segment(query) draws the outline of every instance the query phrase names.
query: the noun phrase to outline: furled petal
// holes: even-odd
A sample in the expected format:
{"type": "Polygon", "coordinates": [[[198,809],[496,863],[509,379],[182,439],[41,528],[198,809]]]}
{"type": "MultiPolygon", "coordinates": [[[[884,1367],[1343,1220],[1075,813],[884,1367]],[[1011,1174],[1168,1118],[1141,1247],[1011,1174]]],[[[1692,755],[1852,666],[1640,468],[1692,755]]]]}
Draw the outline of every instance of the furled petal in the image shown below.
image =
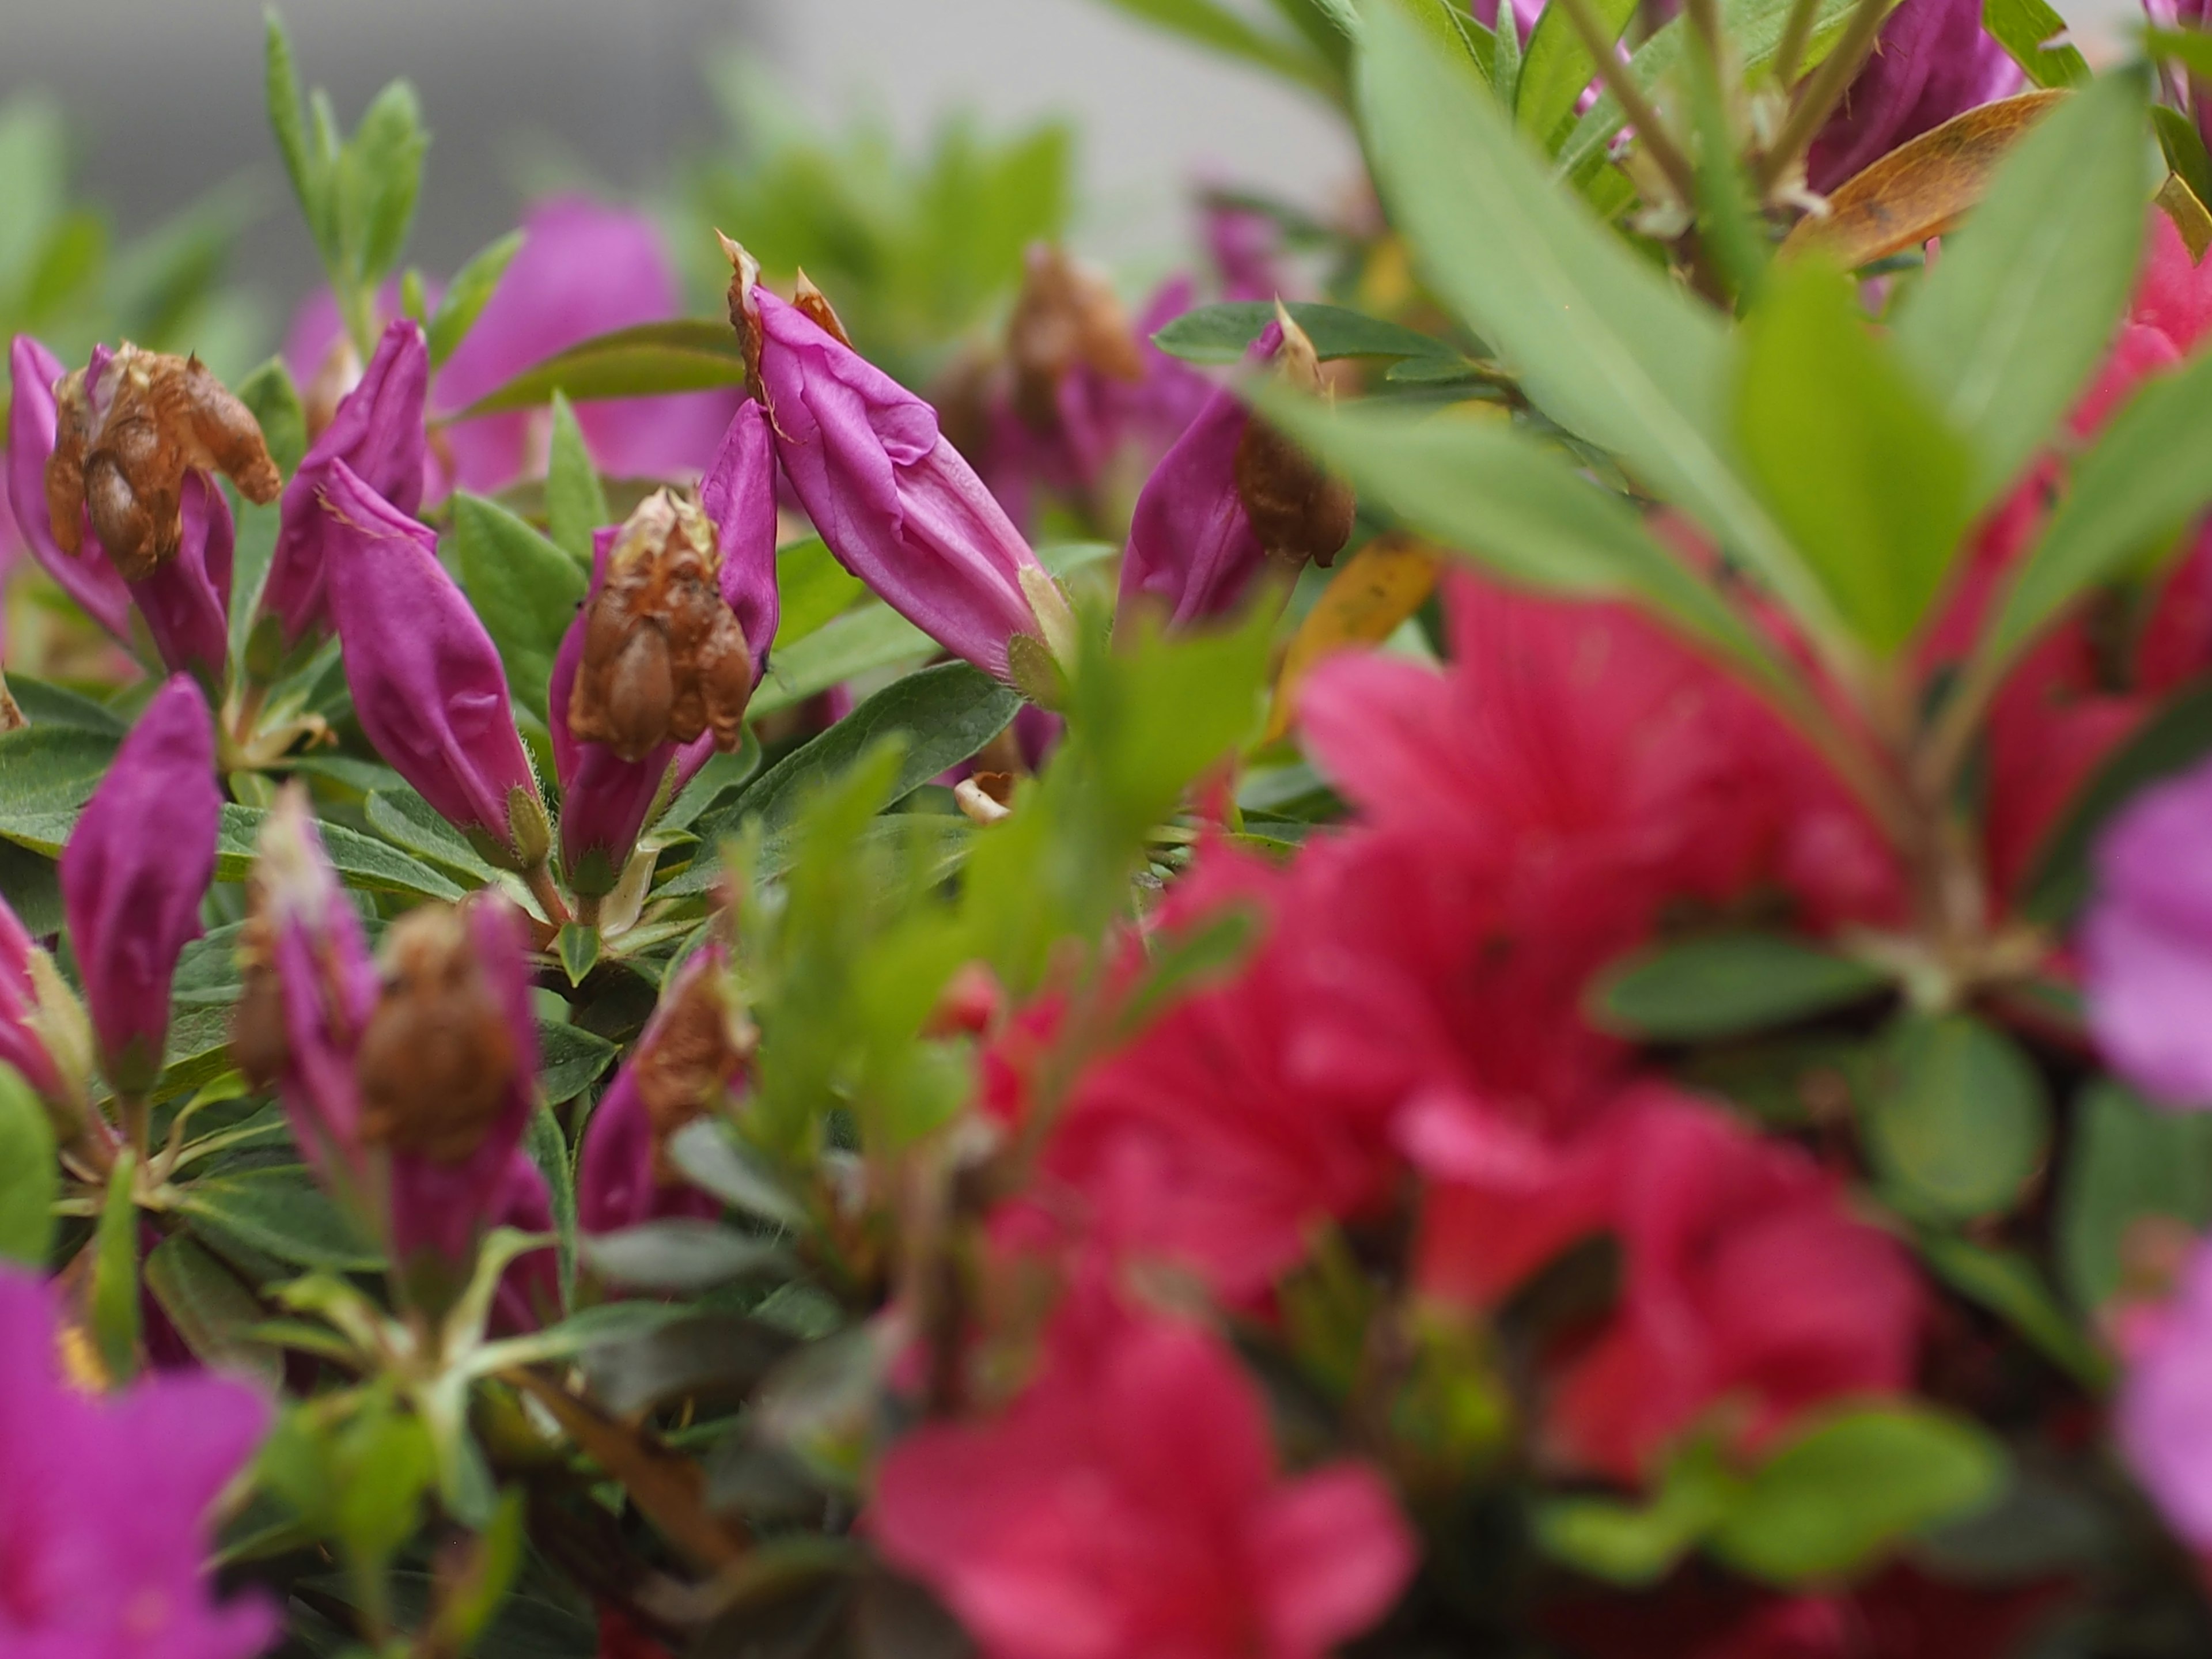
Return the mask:
{"type": "Polygon", "coordinates": [[[1054,594],[1050,577],[987,488],[939,433],[934,411],[790,304],[757,287],[747,291],[757,315],[763,384],[785,475],[833,554],[887,603],[947,650],[1002,680],[1010,678],[1009,641],[1018,634],[1049,642],[1030,594],[1054,594]]]}
{"type": "Polygon", "coordinates": [[[2021,70],[2001,44],[1984,29],[1979,0],[1904,0],[1881,23],[1874,52],[1847,92],[1841,107],[1815,139],[1807,158],[1808,182],[1814,191],[1828,192],[1900,145],[1970,109],[2018,91],[2024,82],[2021,70]]]}
{"type": "Polygon", "coordinates": [[[329,600],[359,721],[379,753],[483,854],[512,868],[530,868],[545,858],[550,837],[538,787],[515,726],[504,669],[483,623],[436,557],[433,532],[377,495],[342,459],[333,459],[322,495],[333,524],[324,545],[329,600]]]}
{"type": "Polygon", "coordinates": [[[337,527],[320,503],[334,462],[343,462],[365,485],[402,514],[413,514],[422,501],[427,441],[423,418],[430,366],[422,329],[404,318],[388,325],[359,384],[338,404],[334,417],[309,449],[282,497],[281,525],[260,604],[263,613],[276,617],[286,652],[329,625],[325,580],[325,544],[337,527]]]}
{"type": "Polygon", "coordinates": [[[151,575],[127,586],[164,665],[173,672],[191,674],[212,696],[220,698],[228,679],[229,609],[234,530],[230,507],[221,489],[204,474],[193,471],[183,482],[181,501],[182,539],[177,554],[156,566],[151,575]]]}
{"type": "Polygon", "coordinates": [[[52,536],[46,505],[45,472],[56,443],[57,404],[52,387],[64,372],[62,362],[29,335],[18,335],[12,343],[10,366],[13,390],[9,427],[7,491],[17,531],[38,562],[89,616],[118,639],[127,643],[131,637],[131,597],[128,588],[89,532],[84,535],[78,555],[66,554],[52,536]]]}
{"type": "Polygon", "coordinates": [[[723,597],[736,616],[752,657],[756,686],[763,673],[780,617],[780,599],[776,583],[776,476],[774,443],[766,414],[758,403],[749,400],[738,408],[699,487],[701,506],[717,527],[721,556],[720,586],[723,597]]]}
{"type": "Polygon", "coordinates": [[[211,718],[205,696],[189,676],[171,678],[141,715],[75,827],[60,859],[60,878],[66,916],[104,1068],[118,1092],[138,1093],[151,1086],[160,1071],[169,1017],[171,978],[183,945],[201,933],[199,908],[214,872],[220,817],[211,718]]]}

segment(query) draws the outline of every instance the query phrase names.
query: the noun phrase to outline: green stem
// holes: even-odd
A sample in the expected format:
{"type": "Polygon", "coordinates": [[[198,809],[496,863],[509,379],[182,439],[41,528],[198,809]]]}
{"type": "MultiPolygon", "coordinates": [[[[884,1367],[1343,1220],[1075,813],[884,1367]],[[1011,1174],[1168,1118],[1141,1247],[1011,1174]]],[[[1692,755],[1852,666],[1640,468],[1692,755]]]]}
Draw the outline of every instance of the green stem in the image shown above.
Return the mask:
{"type": "Polygon", "coordinates": [[[1819,9],[1819,0],[1795,0],[1772,62],[1772,73],[1777,84],[1786,89],[1794,81],[1810,42],[1819,9]]]}
{"type": "Polygon", "coordinates": [[[1635,128],[1638,142],[1642,143],[1686,205],[1696,201],[1695,177],[1688,160],[1661,121],[1656,109],[1619,57],[1615,43],[1589,0],[1560,0],[1595,63],[1597,75],[1620,106],[1626,123],[1635,128]]]}
{"type": "Polygon", "coordinates": [[[1838,46],[1822,63],[1796,102],[1773,147],[1761,158],[1754,178],[1762,199],[1791,164],[1803,154],[1840,101],[1870,52],[1888,8],[1888,0],[1858,0],[1838,46]]]}

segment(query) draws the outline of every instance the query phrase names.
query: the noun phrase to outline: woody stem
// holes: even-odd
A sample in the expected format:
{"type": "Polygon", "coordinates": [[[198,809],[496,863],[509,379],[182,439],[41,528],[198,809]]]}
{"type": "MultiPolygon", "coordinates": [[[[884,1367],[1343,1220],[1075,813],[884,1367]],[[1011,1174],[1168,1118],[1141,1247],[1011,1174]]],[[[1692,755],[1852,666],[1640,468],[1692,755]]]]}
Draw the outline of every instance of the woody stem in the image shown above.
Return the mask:
{"type": "Polygon", "coordinates": [[[542,860],[521,872],[521,878],[541,908],[547,921],[557,927],[566,924],[573,919],[568,905],[552,876],[549,862],[542,860]]]}

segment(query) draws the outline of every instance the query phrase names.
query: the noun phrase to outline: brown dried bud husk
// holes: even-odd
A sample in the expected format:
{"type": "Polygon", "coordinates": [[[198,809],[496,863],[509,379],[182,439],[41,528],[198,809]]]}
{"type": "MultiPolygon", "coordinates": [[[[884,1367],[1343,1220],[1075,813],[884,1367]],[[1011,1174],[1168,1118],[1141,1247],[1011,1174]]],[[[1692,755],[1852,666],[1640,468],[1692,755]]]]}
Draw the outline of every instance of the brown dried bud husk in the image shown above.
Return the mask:
{"type": "Polygon", "coordinates": [[[848,349],[853,349],[852,340],[828,299],[801,269],[794,272],[793,307],[848,349]]]}
{"type": "Polygon", "coordinates": [[[289,1064],[289,1043],[283,988],[269,956],[266,921],[257,914],[250,917],[240,935],[241,994],[231,1014],[228,1049],[234,1066],[254,1090],[264,1092],[274,1086],[289,1064]]]}
{"type": "Polygon", "coordinates": [[[715,234],[732,270],[726,291],[727,315],[745,362],[747,390],[755,399],[767,404],[761,374],[763,340],[753,290],[759,279],[759,263],[740,245],[717,229],[715,234]]]}
{"type": "MultiPolygon", "coordinates": [[[[1257,538],[1270,556],[1296,565],[1311,560],[1327,567],[1347,541],[1352,530],[1356,502],[1350,487],[1329,474],[1282,433],[1255,416],[1249,421],[1235,457],[1235,477],[1238,495],[1257,538]]],[[[1285,337],[1274,360],[1278,379],[1307,395],[1324,396],[1327,387],[1310,339],[1279,305],[1277,313],[1285,337]]]]}
{"type": "Polygon", "coordinates": [[[3,674],[0,674],[0,734],[22,729],[29,726],[29,721],[9,690],[3,674]]]}
{"type": "Polygon", "coordinates": [[[384,988],[356,1050],[356,1075],[361,1095],[363,1142],[448,1164],[460,1162],[474,1152],[504,1106],[515,1079],[520,1058],[497,994],[477,959],[466,917],[451,906],[430,905],[410,912],[391,926],[381,953],[384,988]]]}
{"type": "Polygon", "coordinates": [[[666,1142],[678,1132],[714,1108],[741,1067],[750,1060],[757,1040],[753,1026],[727,1001],[721,975],[712,971],[679,977],[675,999],[665,1007],[633,1062],[635,1085],[651,1125],[656,1181],[669,1185],[682,1178],[665,1157],[666,1142]]]}
{"type": "Polygon", "coordinates": [[[1134,383],[1144,378],[1144,361],[1126,313],[1109,281],[1101,274],[1069,258],[1060,247],[1040,245],[1029,252],[1025,280],[1008,326],[1007,348],[1013,374],[1013,400],[1016,411],[1032,429],[1048,432],[1059,423],[1058,392],[1063,379],[1080,365],[1112,379],[1134,383]]]}
{"type": "Polygon", "coordinates": [[[717,749],[732,753],[742,743],[744,716],[753,682],[750,654],[742,628],[719,589],[720,553],[714,526],[696,503],[664,489],[647,498],[624,523],[609,555],[605,583],[586,610],[582,658],[568,706],[569,732],[579,740],[602,744],[634,763],[665,742],[690,743],[711,727],[717,749]]]}
{"type": "Polygon", "coordinates": [[[311,444],[331,425],[343,400],[358,386],[363,376],[363,366],[349,337],[342,332],[333,342],[301,393],[307,436],[311,444]]]}
{"type": "Polygon", "coordinates": [[[94,532],[120,574],[129,580],[142,580],[179,550],[182,532],[180,507],[182,482],[190,471],[222,471],[256,505],[273,501],[283,483],[252,412],[196,359],[146,351],[127,343],[118,349],[94,385],[88,386],[84,370],[73,371],[57,385],[58,442],[45,474],[47,504],[55,539],[71,555],[81,548],[81,515],[88,510],[94,532]]]}

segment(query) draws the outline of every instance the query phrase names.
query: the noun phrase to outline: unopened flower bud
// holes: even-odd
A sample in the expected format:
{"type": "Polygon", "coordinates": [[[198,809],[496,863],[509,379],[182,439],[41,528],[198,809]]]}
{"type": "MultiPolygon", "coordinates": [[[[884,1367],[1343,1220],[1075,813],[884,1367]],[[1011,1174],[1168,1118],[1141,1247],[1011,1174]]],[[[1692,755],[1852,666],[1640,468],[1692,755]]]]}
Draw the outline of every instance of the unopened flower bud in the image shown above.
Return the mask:
{"type": "Polygon", "coordinates": [[[401,1263],[428,1251],[452,1264],[469,1261],[477,1237],[508,1200],[508,1174],[532,1108],[537,1081],[538,1039],[520,913],[503,896],[487,890],[455,908],[428,907],[407,914],[387,934],[382,956],[384,992],[362,1036],[355,1066],[362,1103],[363,1139],[389,1151],[392,1246],[401,1263]]]}
{"type": "Polygon", "coordinates": [[[484,855],[506,867],[527,871],[544,860],[550,834],[535,778],[516,729],[503,665],[479,617],[437,559],[433,532],[377,495],[340,459],[333,459],[321,498],[331,522],[324,547],[329,602],[358,720],[376,751],[484,855]]]}
{"type": "Polygon", "coordinates": [[[181,538],[176,554],[155,567],[149,574],[129,584],[131,593],[163,664],[173,672],[190,673],[214,697],[220,697],[227,681],[234,526],[228,504],[219,488],[205,474],[191,473],[184,479],[180,494],[181,538]]]}
{"type": "Polygon", "coordinates": [[[283,483],[252,412],[196,359],[149,352],[126,343],[112,353],[96,349],[88,368],[68,375],[57,387],[58,425],[55,449],[46,467],[46,493],[52,532],[64,551],[75,554],[81,547],[81,514],[88,514],[94,533],[125,580],[141,580],[178,550],[184,532],[181,515],[183,481],[192,471],[221,471],[257,505],[274,501],[283,483]]]}
{"type": "Polygon", "coordinates": [[[46,489],[46,465],[55,449],[58,415],[53,388],[64,372],[61,362],[30,336],[15,336],[9,353],[12,390],[6,454],[8,503],[20,534],[41,568],[90,617],[113,636],[127,642],[131,636],[131,599],[127,586],[96,544],[82,546],[82,513],[73,526],[71,546],[81,549],[75,556],[65,551],[49,523],[46,489]]]}
{"type": "Polygon", "coordinates": [[[0,898],[0,1060],[21,1073],[34,1091],[52,1103],[82,1101],[90,1063],[88,1030],[82,1011],[46,951],[32,938],[3,898],[0,898]]]}
{"type": "Polygon", "coordinates": [[[586,1128],[578,1169],[579,1223],[586,1231],[610,1231],[661,1216],[714,1213],[718,1207],[711,1199],[684,1184],[666,1158],[666,1143],[678,1131],[713,1109],[751,1059],[757,1036],[744,1012],[731,999],[725,950],[716,942],[696,952],[679,971],[586,1128]]]}
{"type": "Polygon", "coordinates": [[[711,728],[717,748],[731,753],[742,743],[744,713],[752,684],[750,657],[744,632],[720,592],[720,552],[714,524],[696,504],[665,489],[647,496],[621,528],[608,556],[605,580],[586,606],[581,659],[568,714],[570,733],[580,741],[599,743],[634,763],[665,743],[690,743],[711,728]]]}
{"type": "MultiPolygon", "coordinates": [[[[1157,467],[1139,496],[1122,568],[1119,611],[1123,618],[1138,608],[1158,610],[1172,628],[1186,627],[1234,611],[1274,555],[1293,568],[1310,556],[1327,562],[1351,532],[1352,495],[1250,413],[1233,389],[1220,387],[1157,467]]],[[[1280,313],[1248,352],[1248,365],[1279,358],[1280,372],[1293,383],[1313,389],[1322,384],[1310,341],[1280,313]]]]}
{"type": "Polygon", "coordinates": [[[240,940],[241,997],[234,1012],[230,1046],[234,1063],[256,1088],[276,1088],[297,1143],[328,1181],[349,1190],[362,1177],[360,1110],[354,1055],[378,999],[378,977],[361,923],[329,861],[302,787],[295,782],[283,788],[260,829],[248,891],[249,919],[240,940]]]}
{"type": "MultiPolygon", "coordinates": [[[[1237,491],[1257,539],[1269,555],[1295,566],[1310,561],[1328,566],[1351,536],[1356,502],[1348,485],[1327,473],[1310,456],[1266,421],[1251,418],[1237,448],[1234,471],[1237,491]]],[[[1283,384],[1311,397],[1326,392],[1316,351],[1309,337],[1279,305],[1278,316],[1283,340],[1275,357],[1275,374],[1283,384]]]]}
{"type": "Polygon", "coordinates": [[[1034,431],[1052,432],[1062,424],[1060,391],[1069,374],[1085,368],[1109,379],[1133,384],[1144,380],[1144,362],[1126,313],[1107,277],[1074,261],[1056,246],[1037,245],[1028,252],[1024,283],[1007,327],[1007,354],[1013,377],[1013,405],[1018,414],[1034,431]]]}
{"type": "Polygon", "coordinates": [[[450,1164],[476,1151],[501,1111],[515,1081],[519,1058],[498,998],[477,955],[465,917],[458,909],[432,904],[409,912],[391,927],[380,955],[382,991],[361,1039],[356,1059],[363,1141],[450,1164]]]}
{"type": "Polygon", "coordinates": [[[211,716],[206,699],[192,679],[181,674],[169,680],[141,715],[77,822],[60,858],[60,882],[71,941],[76,951],[104,1070],[119,1095],[143,1094],[160,1073],[169,1018],[171,980],[183,945],[201,934],[200,905],[213,877],[220,822],[211,716]]]}
{"type": "Polygon", "coordinates": [[[314,441],[283,493],[280,528],[260,603],[262,615],[276,618],[283,650],[289,652],[329,626],[325,580],[325,546],[337,526],[320,502],[334,462],[343,461],[363,483],[403,515],[415,514],[423,494],[427,439],[423,420],[430,367],[422,330],[410,319],[398,319],[387,327],[365,373],[342,336],[337,347],[357,383],[333,399],[314,441]]]}
{"type": "Polygon", "coordinates": [[[736,244],[724,242],[733,265],[730,311],[767,412],[785,476],[833,555],[889,605],[947,650],[1003,681],[1014,678],[1010,642],[1024,635],[1039,649],[1056,643],[1034,607],[1024,574],[1050,587],[1050,575],[975,471],[942,436],[933,409],[854,351],[818,295],[803,289],[800,303],[787,303],[757,285],[757,267],[736,244]]]}

